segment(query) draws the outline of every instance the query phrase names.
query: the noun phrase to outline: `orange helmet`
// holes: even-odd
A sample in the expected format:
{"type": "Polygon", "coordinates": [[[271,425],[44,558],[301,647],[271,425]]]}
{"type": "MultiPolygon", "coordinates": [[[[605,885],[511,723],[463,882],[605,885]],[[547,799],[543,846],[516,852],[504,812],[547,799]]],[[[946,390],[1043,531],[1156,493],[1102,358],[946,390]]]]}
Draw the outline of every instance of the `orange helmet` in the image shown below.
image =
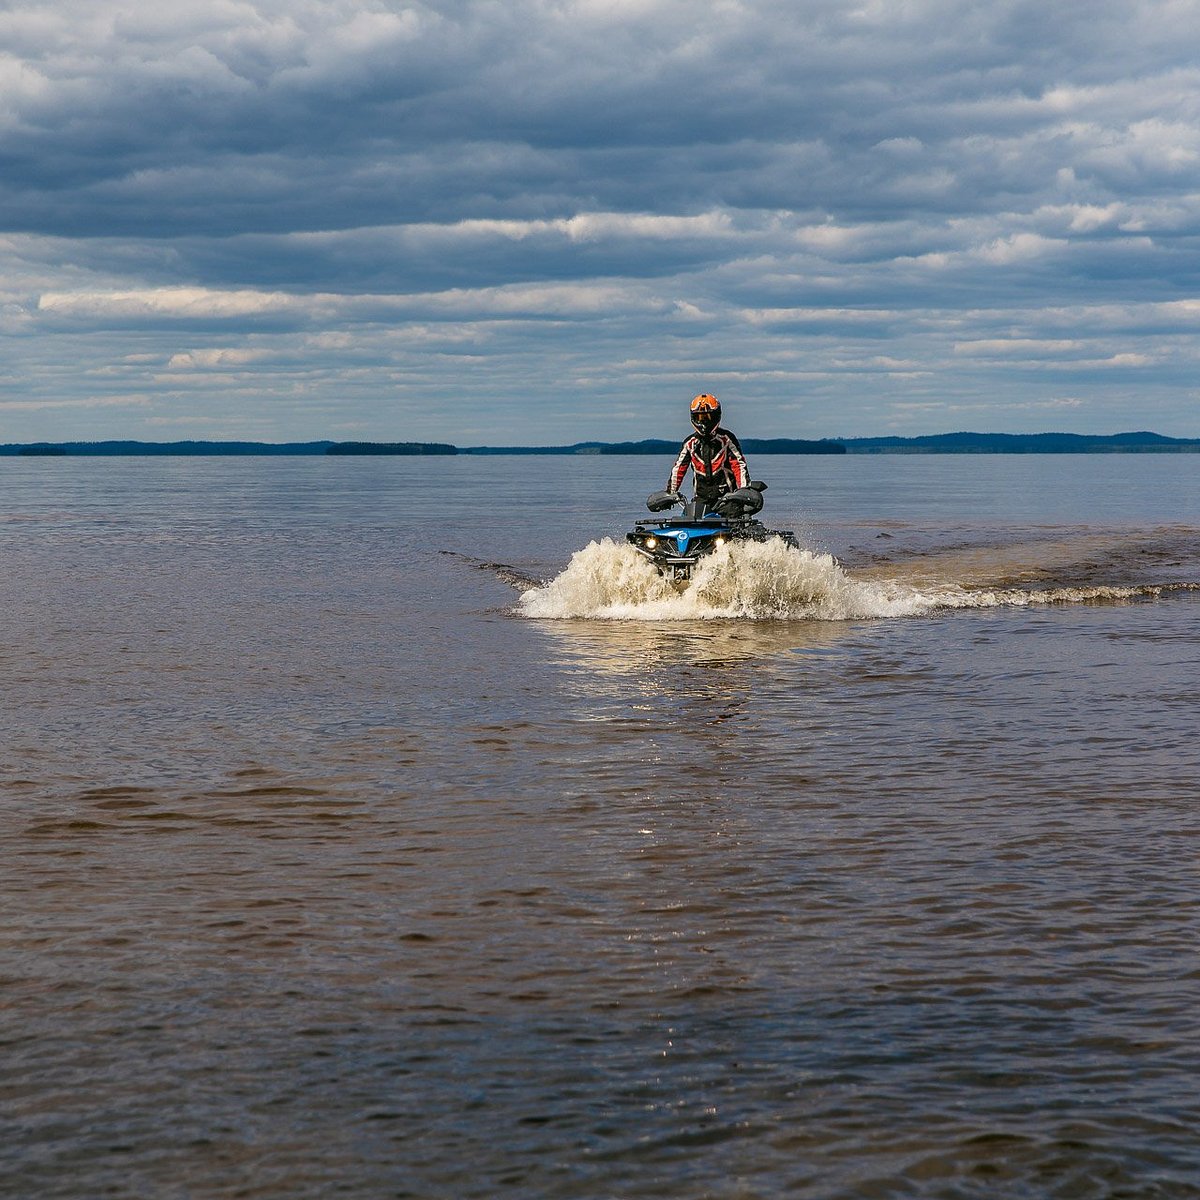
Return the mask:
{"type": "Polygon", "coordinates": [[[705,434],[712,432],[719,424],[721,417],[721,405],[715,396],[707,393],[703,393],[694,397],[690,405],[691,423],[698,433],[705,434]]]}

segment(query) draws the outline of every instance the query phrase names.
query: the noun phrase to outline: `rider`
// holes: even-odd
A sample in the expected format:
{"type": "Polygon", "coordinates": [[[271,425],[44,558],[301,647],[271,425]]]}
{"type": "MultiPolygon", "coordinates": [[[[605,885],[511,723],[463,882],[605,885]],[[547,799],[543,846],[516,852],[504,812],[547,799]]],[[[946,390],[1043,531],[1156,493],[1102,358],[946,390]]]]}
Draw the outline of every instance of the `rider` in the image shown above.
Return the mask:
{"type": "Polygon", "coordinates": [[[668,491],[677,494],[690,465],[692,470],[696,497],[710,507],[726,492],[747,486],[750,478],[746,461],[737,438],[731,431],[720,427],[721,407],[716,397],[703,392],[693,399],[690,406],[691,421],[695,432],[685,440],[669,476],[668,491]]]}

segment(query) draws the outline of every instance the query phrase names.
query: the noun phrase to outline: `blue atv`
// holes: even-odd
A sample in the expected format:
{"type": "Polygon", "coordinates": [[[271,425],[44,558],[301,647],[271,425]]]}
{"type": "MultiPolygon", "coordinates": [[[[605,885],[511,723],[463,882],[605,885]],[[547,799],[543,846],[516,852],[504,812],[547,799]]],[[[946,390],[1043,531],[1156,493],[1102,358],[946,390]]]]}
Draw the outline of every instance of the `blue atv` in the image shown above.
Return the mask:
{"type": "Polygon", "coordinates": [[[663,576],[674,582],[688,582],[691,578],[693,569],[702,558],[729,541],[765,541],[773,537],[780,537],[787,545],[799,548],[793,532],[767,529],[754,515],[762,509],[765,483],[753,480],[748,486],[728,492],[711,502],[695,499],[688,501],[680,494],[668,491],[654,493],[647,500],[647,508],[654,512],[662,512],[678,505],[683,507],[682,518],[663,517],[638,520],[626,539],[638,552],[650,560],[663,576]]]}

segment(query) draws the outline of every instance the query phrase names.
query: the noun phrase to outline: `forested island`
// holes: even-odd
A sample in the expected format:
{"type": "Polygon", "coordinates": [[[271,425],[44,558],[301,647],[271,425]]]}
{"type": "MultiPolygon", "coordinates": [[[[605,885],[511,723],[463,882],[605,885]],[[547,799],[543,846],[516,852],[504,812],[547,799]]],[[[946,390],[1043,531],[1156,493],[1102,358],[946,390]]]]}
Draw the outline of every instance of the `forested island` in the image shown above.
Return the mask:
{"type": "MultiPolygon", "coordinates": [[[[328,440],[298,443],[273,443],[234,441],[184,441],[160,443],[135,441],[116,441],[13,444],[0,445],[0,456],[42,457],[115,456],[200,456],[204,455],[267,456],[345,455],[350,456],[539,455],[635,455],[674,456],[678,451],[680,440],[648,439],[642,441],[617,443],[585,442],[556,446],[459,447],[446,443],[404,442],[333,442],[328,440]]],[[[748,453],[773,454],[846,454],[846,448],[838,442],[779,438],[775,439],[744,439],[742,443],[748,453]]]]}
{"type": "MultiPolygon", "coordinates": [[[[541,447],[519,446],[459,448],[458,453],[472,455],[634,455],[673,456],[678,453],[682,439],[644,439],[636,442],[584,442],[563,446],[545,446],[541,447]]],[[[747,454],[846,454],[846,447],[838,441],[826,440],[819,441],[783,438],[769,439],[741,438],[740,443],[747,454]]]]}
{"type": "Polygon", "coordinates": [[[42,457],[159,456],[307,456],[330,455],[455,455],[460,451],[452,444],[407,442],[399,443],[335,442],[327,440],[292,443],[273,443],[242,441],[202,441],[148,442],[129,440],[107,440],[91,442],[38,443],[0,445],[0,456],[42,457]]]}
{"type": "MultiPolygon", "coordinates": [[[[307,456],[600,455],[630,455],[675,456],[681,443],[679,439],[647,439],[631,442],[583,442],[557,446],[484,446],[460,447],[447,443],[407,442],[336,442],[328,440],[290,443],[235,441],[202,441],[150,442],[127,440],[50,443],[17,443],[0,445],[0,456],[44,458],[118,456],[307,456]]],[[[748,455],[952,454],[1200,453],[1200,439],[1174,438],[1146,431],[1107,435],[1057,433],[1021,434],[952,433],[911,437],[846,438],[813,440],[784,438],[745,438],[740,442],[748,455]]]]}
{"type": "Polygon", "coordinates": [[[964,432],[912,437],[892,437],[840,439],[850,454],[942,454],[951,453],[998,454],[1129,453],[1200,452],[1200,439],[1178,439],[1146,431],[1108,435],[1086,435],[1062,433],[1016,434],[987,434],[964,432]]]}

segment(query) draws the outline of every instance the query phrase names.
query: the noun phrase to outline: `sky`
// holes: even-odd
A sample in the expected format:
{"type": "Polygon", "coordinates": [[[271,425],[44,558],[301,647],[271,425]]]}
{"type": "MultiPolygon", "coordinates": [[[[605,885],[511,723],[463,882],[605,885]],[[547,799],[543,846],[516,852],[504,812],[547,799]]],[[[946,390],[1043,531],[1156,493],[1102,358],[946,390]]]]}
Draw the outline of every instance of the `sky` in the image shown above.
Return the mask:
{"type": "Polygon", "coordinates": [[[956,431],[1200,434],[1200,0],[386,0],[0,0],[0,442],[97,439],[432,440],[475,446],[683,436],[693,393],[717,393],[729,426],[746,437],[845,437],[956,431]]]}

